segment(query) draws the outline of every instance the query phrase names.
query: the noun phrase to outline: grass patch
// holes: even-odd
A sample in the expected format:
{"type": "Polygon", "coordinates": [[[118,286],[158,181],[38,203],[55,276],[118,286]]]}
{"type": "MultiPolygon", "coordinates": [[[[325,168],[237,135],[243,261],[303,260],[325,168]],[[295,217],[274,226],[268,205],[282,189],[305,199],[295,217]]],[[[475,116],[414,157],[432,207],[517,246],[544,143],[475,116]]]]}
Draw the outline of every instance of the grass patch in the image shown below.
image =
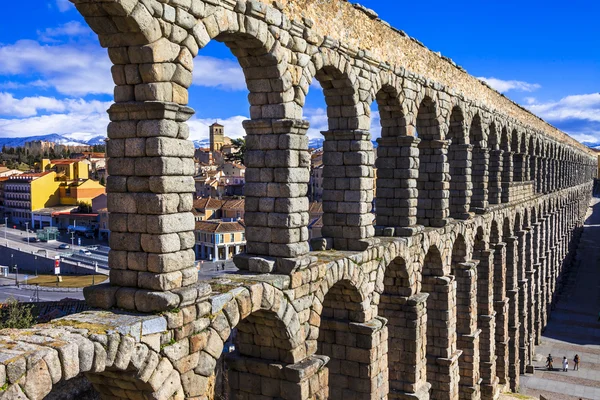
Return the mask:
{"type": "Polygon", "coordinates": [[[41,275],[28,279],[27,281],[23,280],[19,281],[23,284],[38,284],[44,287],[80,288],[90,286],[93,284],[99,284],[107,280],[108,277],[105,275],[98,274],[94,275],[72,276],[62,276],[62,282],[58,282],[57,276],[53,275],[41,275]]]}

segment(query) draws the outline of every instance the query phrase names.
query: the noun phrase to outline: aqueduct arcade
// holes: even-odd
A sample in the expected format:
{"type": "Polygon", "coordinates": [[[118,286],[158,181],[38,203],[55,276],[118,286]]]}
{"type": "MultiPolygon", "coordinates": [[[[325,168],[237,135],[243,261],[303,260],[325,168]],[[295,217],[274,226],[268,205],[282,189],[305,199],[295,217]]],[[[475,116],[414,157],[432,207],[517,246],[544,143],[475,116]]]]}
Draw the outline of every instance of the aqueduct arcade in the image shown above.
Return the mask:
{"type": "Polygon", "coordinates": [[[110,238],[110,284],[95,286],[85,292],[87,303],[99,309],[56,320],[27,330],[0,331],[0,399],[41,399],[56,392],[63,382],[84,374],[103,399],[211,399],[225,381],[231,399],[497,399],[502,389],[518,390],[519,378],[531,361],[563,274],[572,261],[591,194],[598,161],[588,149],[472,77],[454,63],[380,20],[374,11],[343,1],[295,0],[72,0],[110,55],[115,91],[108,129],[110,238]],[[187,106],[194,58],[211,39],[225,43],[243,68],[249,93],[250,118],[246,123],[246,223],[247,253],[235,259],[240,273],[201,283],[194,265],[193,149],[186,122],[195,112],[187,106]],[[326,100],[329,128],[324,134],[323,238],[309,241],[307,185],[309,180],[308,123],[302,118],[305,97],[316,79],[326,100]],[[374,148],[369,130],[371,103],[377,102],[381,115],[382,134],[374,148]],[[215,372],[220,364],[227,364],[227,380],[215,372]],[[233,339],[235,352],[223,353],[233,339]],[[378,193],[373,206],[375,180],[378,193]]]}

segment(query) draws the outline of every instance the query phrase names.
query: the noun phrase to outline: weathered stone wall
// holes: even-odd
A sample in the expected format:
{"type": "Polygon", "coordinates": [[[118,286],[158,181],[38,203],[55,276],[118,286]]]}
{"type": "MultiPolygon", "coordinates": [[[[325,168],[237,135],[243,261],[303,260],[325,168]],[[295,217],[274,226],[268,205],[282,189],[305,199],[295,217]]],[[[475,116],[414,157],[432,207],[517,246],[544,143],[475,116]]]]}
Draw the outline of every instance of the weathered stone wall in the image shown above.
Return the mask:
{"type": "Polygon", "coordinates": [[[85,312],[24,331],[0,331],[0,398],[42,399],[59,382],[84,374],[103,398],[212,399],[216,387],[226,381],[231,398],[250,399],[415,399],[496,399],[502,389],[518,389],[520,373],[529,365],[565,268],[569,267],[588,205],[597,157],[444,60],[376,20],[373,14],[344,2],[301,0],[267,2],[235,0],[72,0],[109,52],[115,86],[115,104],[109,109],[107,190],[111,232],[110,283],[85,290],[87,303],[103,311],[85,312]],[[241,272],[200,284],[193,263],[193,150],[186,122],[194,112],[187,105],[195,55],[211,40],[223,41],[237,58],[247,79],[251,119],[243,124],[247,134],[246,213],[247,254],[235,258],[241,272]],[[304,99],[314,78],[322,85],[330,119],[324,146],[323,237],[308,242],[308,123],[301,118],[304,99]],[[374,100],[379,103],[383,129],[378,148],[376,211],[372,213],[374,170],[369,111],[374,100]],[[228,380],[215,377],[217,362],[227,364],[228,380]],[[235,352],[223,359],[223,349],[235,342],[235,352]]]}

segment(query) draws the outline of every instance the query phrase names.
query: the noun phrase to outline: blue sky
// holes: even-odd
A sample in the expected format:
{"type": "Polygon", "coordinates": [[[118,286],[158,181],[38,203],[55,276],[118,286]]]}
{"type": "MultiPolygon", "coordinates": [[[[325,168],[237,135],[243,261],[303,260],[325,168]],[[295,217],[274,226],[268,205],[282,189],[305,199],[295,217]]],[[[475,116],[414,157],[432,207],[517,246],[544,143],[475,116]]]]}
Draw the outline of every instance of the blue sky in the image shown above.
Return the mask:
{"type": "MultiPolygon", "coordinates": [[[[600,144],[600,25],[600,2],[589,0],[557,1],[515,0],[399,2],[394,0],[362,0],[361,4],[376,10],[381,18],[423,42],[426,46],[451,58],[474,76],[486,79],[491,85],[580,141],[600,144]]],[[[74,7],[66,0],[38,0],[39,6],[32,6],[25,10],[20,2],[6,2],[3,14],[22,17],[6,19],[0,25],[0,137],[28,136],[58,133],[84,139],[105,134],[108,120],[105,111],[110,104],[113,87],[108,57],[74,7]]],[[[247,93],[242,74],[235,59],[224,45],[214,42],[203,49],[195,61],[194,83],[190,91],[190,105],[197,111],[190,123],[193,139],[207,139],[207,125],[216,120],[224,123],[229,136],[238,137],[244,134],[240,124],[248,115],[247,93]]],[[[321,92],[312,89],[307,99],[304,117],[311,122],[310,137],[317,137],[327,127],[321,92]]],[[[375,138],[379,135],[377,113],[374,107],[372,133],[375,138]]]]}

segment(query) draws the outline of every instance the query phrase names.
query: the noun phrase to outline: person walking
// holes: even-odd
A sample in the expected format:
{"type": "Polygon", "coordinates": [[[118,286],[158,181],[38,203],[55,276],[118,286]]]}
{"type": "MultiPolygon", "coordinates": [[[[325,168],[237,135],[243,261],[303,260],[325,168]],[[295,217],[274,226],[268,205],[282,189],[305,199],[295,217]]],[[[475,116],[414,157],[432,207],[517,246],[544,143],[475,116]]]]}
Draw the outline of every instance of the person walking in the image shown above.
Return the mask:
{"type": "Polygon", "coordinates": [[[579,370],[579,365],[580,359],[577,353],[574,358],[574,366],[573,370],[579,370]]]}
{"type": "Polygon", "coordinates": [[[568,360],[566,356],[562,358],[564,359],[563,360],[562,362],[563,366],[563,370],[564,372],[568,372],[568,360]]]}
{"type": "Polygon", "coordinates": [[[547,365],[548,370],[553,370],[553,359],[550,353],[547,358],[547,362],[546,367],[547,365]]]}

